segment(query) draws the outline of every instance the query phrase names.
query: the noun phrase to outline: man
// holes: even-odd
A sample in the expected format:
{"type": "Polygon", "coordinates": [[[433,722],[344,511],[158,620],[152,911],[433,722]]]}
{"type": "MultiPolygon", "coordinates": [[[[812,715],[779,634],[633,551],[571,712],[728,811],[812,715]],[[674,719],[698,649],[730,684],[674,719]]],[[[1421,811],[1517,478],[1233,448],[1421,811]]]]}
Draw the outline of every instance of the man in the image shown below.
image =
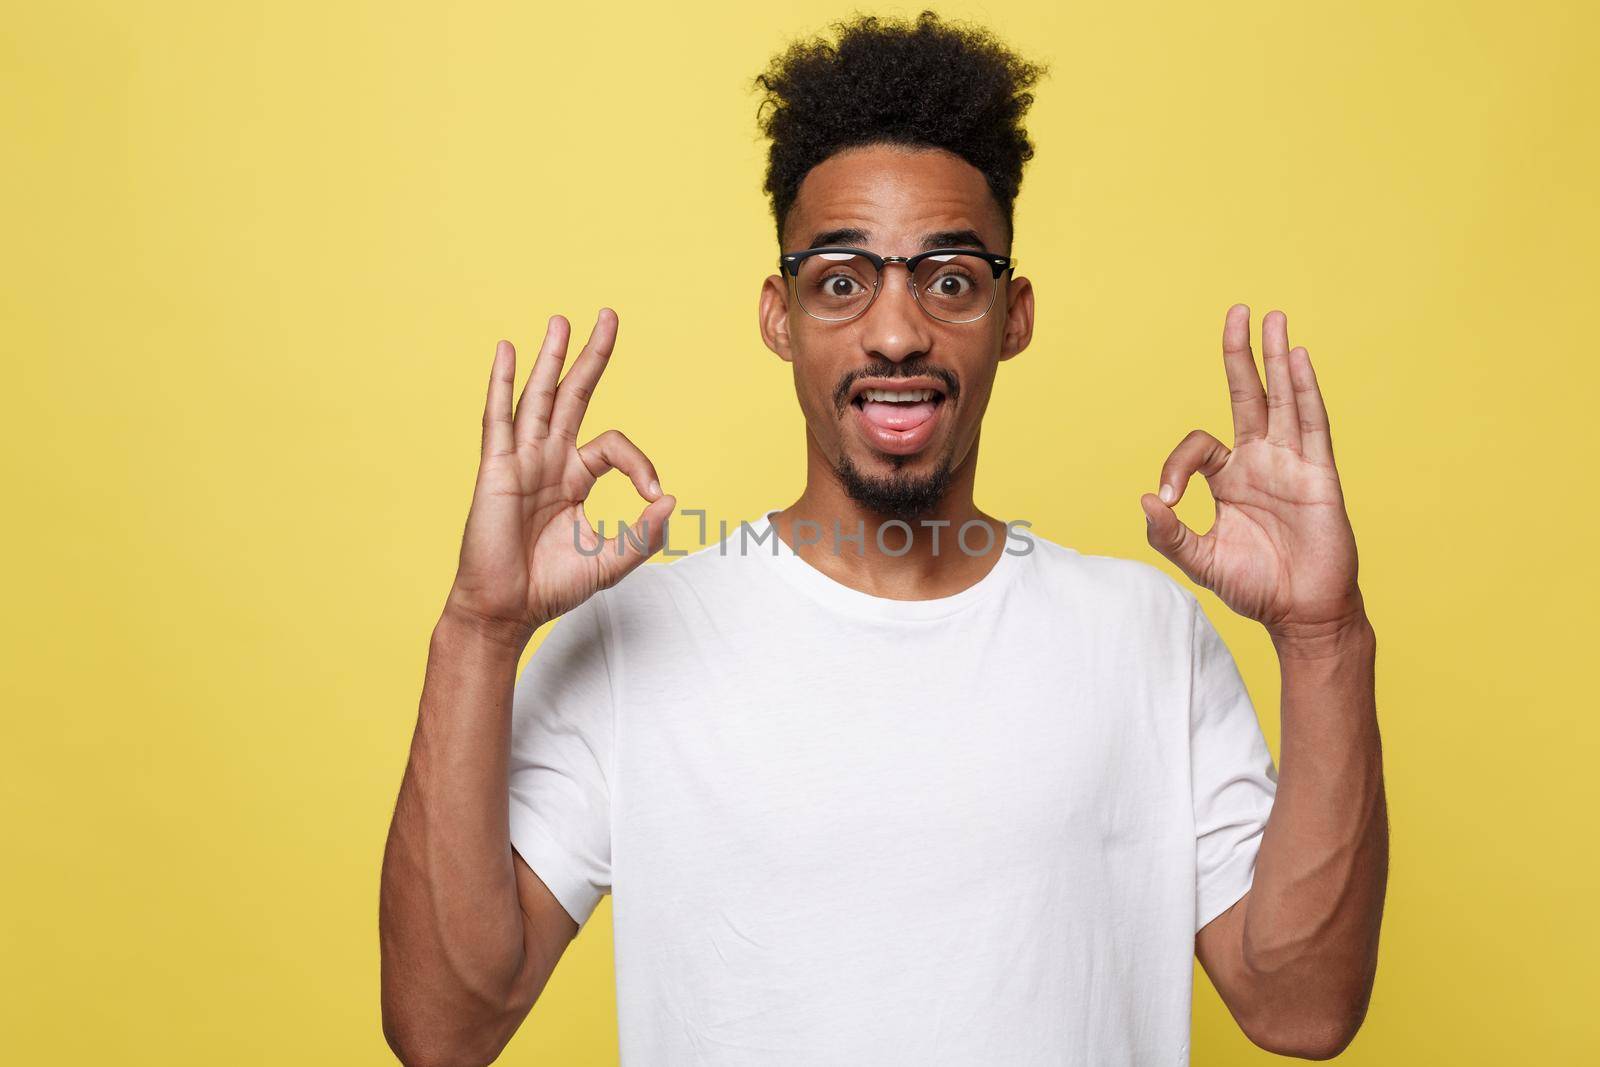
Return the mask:
{"type": "Polygon", "coordinates": [[[481,464],[455,583],[432,639],[418,725],[385,856],[381,910],[385,1034],[409,1064],[488,1063],[500,1053],[603,893],[613,892],[621,1058],[638,1064],[1185,1064],[1194,954],[1249,1037],[1267,1050],[1318,1059],[1339,1053],[1361,1024],[1372,985],[1386,869],[1386,820],[1373,686],[1374,640],[1357,583],[1356,554],[1312,365],[1276,311],[1262,321],[1265,389],[1249,346],[1249,309],[1232,307],[1223,326],[1223,364],[1233,403],[1234,447],[1196,430],[1175,447],[1143,505],[1150,544],[1228,606],[1266,626],[1282,663],[1282,766],[1275,769],[1233,660],[1193,595],[1149,564],[1079,553],[977,510],[974,487],[981,423],[998,365],[1028,347],[1036,298],[1011,261],[1013,202],[1031,146],[1020,124],[1039,72],[987,35],[924,16],[909,24],[862,19],[780,56],[761,80],[781,265],[759,294],[762,338],[792,369],[807,428],[807,482],[800,499],[669,565],[644,568],[677,504],[642,451],[614,429],[580,444],[583,412],[613,352],[618,319],[604,310],[563,378],[569,325],[554,317],[515,406],[513,347],[499,343],[486,403],[481,464]],[[637,536],[599,541],[581,507],[596,478],[614,467],[646,498],[637,536]],[[1170,510],[1198,470],[1217,498],[1216,526],[1199,537],[1170,510]],[[516,664],[535,630],[559,618],[519,681],[516,664]]]}

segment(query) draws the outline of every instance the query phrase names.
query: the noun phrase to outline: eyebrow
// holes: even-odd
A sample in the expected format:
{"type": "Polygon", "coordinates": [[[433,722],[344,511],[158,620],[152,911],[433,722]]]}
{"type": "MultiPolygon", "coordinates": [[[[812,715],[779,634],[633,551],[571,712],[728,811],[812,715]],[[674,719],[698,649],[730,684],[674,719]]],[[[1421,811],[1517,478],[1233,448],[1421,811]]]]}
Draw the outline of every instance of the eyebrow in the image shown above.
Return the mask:
{"type": "MultiPolygon", "coordinates": [[[[970,247],[987,251],[987,245],[976,231],[971,229],[932,232],[924,235],[921,242],[922,249],[962,247],[970,247]]],[[[854,227],[845,227],[821,232],[815,235],[808,247],[815,248],[846,245],[864,248],[871,239],[867,231],[854,227]]]]}

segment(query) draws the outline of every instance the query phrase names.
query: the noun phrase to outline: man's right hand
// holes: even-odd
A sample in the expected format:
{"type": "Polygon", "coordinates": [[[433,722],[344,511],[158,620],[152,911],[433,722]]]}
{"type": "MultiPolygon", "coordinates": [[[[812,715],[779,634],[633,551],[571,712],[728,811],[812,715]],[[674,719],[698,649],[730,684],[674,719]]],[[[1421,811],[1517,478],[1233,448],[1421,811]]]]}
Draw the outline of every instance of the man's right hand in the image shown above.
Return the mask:
{"type": "Polygon", "coordinates": [[[497,345],[484,413],[481,460],[454,583],[444,615],[481,630],[485,636],[521,649],[539,627],[614,584],[661,548],[675,499],[662,493],[654,467],[644,453],[617,429],[608,430],[581,446],[576,443],[583,416],[613,349],[619,320],[612,310],[602,308],[587,343],[564,378],[560,375],[571,333],[566,318],[554,316],[513,414],[516,351],[508,340],[497,345]],[[584,514],[583,504],[598,479],[612,468],[623,472],[648,502],[637,522],[638,534],[601,541],[584,514]]]}

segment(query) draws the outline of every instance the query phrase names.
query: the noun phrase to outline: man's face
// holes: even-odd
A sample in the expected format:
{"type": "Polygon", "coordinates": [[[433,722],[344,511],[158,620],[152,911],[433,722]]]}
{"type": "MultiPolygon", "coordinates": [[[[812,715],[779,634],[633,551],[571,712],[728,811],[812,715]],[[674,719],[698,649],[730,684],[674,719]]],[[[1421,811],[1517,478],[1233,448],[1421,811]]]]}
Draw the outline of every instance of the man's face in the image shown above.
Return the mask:
{"type": "MultiPolygon", "coordinates": [[[[765,343],[794,366],[796,388],[813,450],[830,465],[853,500],[878,513],[908,519],[932,510],[972,456],[999,362],[1021,352],[1031,336],[1033,307],[1030,283],[1003,275],[992,308],[977,321],[952,325],[929,316],[913,298],[902,263],[884,267],[880,291],[865,312],[847,322],[813,319],[796,303],[786,278],[774,274],[764,285],[760,309],[765,343]]],[[[1005,220],[979,169],[943,150],[872,146],[839,152],[809,171],[783,228],[784,253],[822,245],[858,246],[881,255],[909,256],[929,248],[964,246],[1009,255],[1005,220]]]]}

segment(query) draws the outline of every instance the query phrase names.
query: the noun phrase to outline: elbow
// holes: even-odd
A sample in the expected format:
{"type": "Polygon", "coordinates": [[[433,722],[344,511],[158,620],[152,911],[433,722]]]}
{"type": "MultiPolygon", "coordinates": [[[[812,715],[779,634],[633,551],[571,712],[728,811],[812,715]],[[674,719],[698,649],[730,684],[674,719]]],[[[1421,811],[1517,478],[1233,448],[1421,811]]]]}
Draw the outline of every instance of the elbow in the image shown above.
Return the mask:
{"type": "Polygon", "coordinates": [[[500,992],[499,983],[487,980],[465,981],[448,966],[403,966],[406,955],[387,942],[382,945],[379,990],[381,1029],[388,1047],[404,1067],[485,1067],[499,1058],[529,1006],[512,1002],[510,992],[500,992]]]}
{"type": "Polygon", "coordinates": [[[1276,1055],[1317,1061],[1334,1059],[1347,1048],[1354,1035],[1340,1036],[1335,1034],[1318,1032],[1290,1036],[1286,1039],[1264,1041],[1252,1039],[1257,1046],[1276,1055]]]}
{"type": "Polygon", "coordinates": [[[1245,944],[1242,964],[1247,978],[1242,987],[1247,992],[1229,1005],[1246,1037],[1257,1046],[1276,1055],[1311,1060],[1336,1059],[1351,1045],[1364,1023],[1374,986],[1377,954],[1357,960],[1326,951],[1315,951],[1314,943],[1303,937],[1298,942],[1274,944],[1267,952],[1259,945],[1245,944]]]}
{"type": "Polygon", "coordinates": [[[384,1027],[384,1035],[389,1048],[402,1067],[446,1067],[450,1065],[466,1065],[466,1060],[431,1042],[425,1037],[392,1028],[386,1023],[384,1027]]]}
{"type": "Polygon", "coordinates": [[[447,1047],[435,1037],[413,1027],[394,1024],[386,1010],[384,1020],[383,1031],[386,1042],[396,1058],[405,1067],[466,1067],[469,1063],[484,1064],[489,1061],[468,1059],[461,1051],[447,1047]]]}
{"type": "Polygon", "coordinates": [[[384,1032],[389,1047],[403,1067],[488,1067],[497,1057],[497,1053],[485,1054],[479,1051],[455,1046],[422,1035],[395,1033],[386,1026],[384,1032]]]}
{"type": "Polygon", "coordinates": [[[1364,1005],[1352,1010],[1286,1013],[1273,1018],[1259,1020],[1244,1029],[1246,1036],[1257,1046],[1276,1055],[1312,1060],[1330,1060],[1340,1055],[1352,1043],[1362,1024],[1365,1012],[1364,1005]]]}
{"type": "Polygon", "coordinates": [[[393,1003],[385,997],[382,1008],[382,1030],[389,1048],[404,1067],[487,1067],[498,1058],[506,1043],[486,1032],[468,1032],[459,1026],[431,1024],[427,1021],[429,1013],[393,1003]]]}

